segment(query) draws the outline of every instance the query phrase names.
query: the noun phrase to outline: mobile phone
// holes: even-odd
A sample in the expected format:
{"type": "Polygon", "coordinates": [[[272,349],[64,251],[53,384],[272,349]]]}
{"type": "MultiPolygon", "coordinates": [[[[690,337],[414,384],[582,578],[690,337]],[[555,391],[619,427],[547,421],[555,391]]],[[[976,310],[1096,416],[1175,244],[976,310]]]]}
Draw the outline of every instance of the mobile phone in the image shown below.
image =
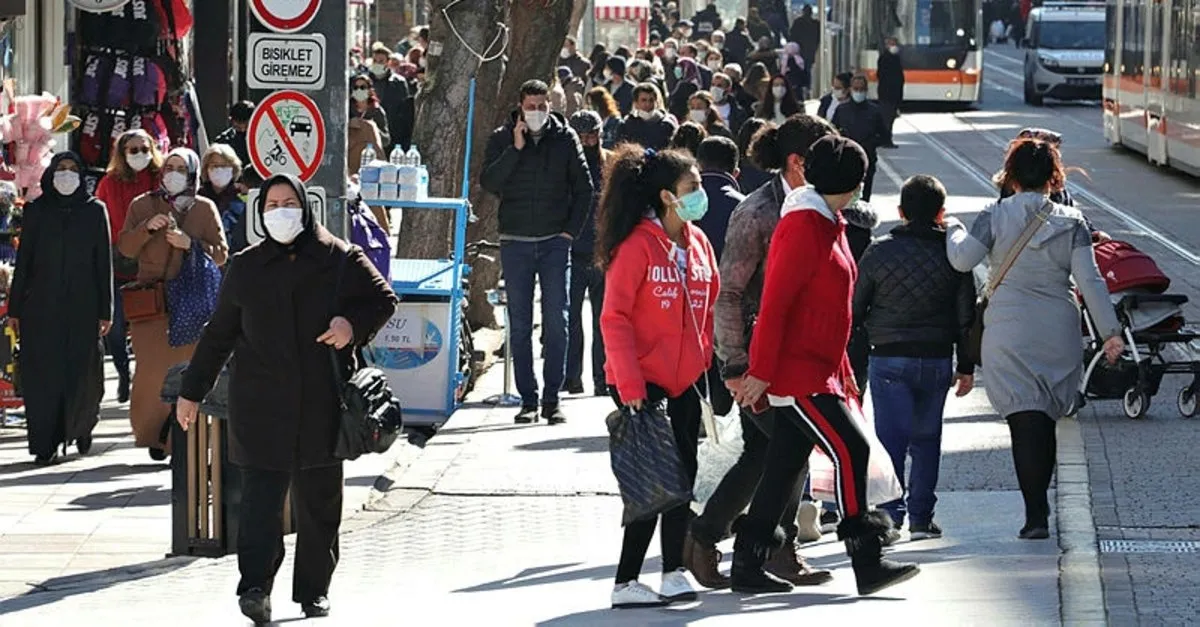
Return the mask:
{"type": "Polygon", "coordinates": [[[764,414],[770,407],[770,406],[765,394],[764,394],[751,406],[750,410],[756,414],[764,414]]]}

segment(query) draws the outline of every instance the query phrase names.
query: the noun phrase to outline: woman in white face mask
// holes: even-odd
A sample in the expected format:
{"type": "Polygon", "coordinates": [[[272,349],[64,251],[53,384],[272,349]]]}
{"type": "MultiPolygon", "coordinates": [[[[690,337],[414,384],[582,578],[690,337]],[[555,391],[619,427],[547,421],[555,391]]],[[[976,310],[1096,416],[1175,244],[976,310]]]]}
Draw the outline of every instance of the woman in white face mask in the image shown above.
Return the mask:
{"type": "Polygon", "coordinates": [[[198,403],[211,391],[226,361],[236,353],[237,369],[228,381],[232,405],[238,408],[237,420],[228,422],[230,459],[241,468],[246,496],[240,510],[238,557],[241,580],[237,588],[241,612],[259,624],[271,621],[270,593],[275,575],[275,552],[283,536],[282,521],[284,497],[291,483],[294,512],[300,522],[296,559],[306,571],[291,593],[308,618],[330,614],[328,591],[336,562],[343,484],[343,463],[333,455],[341,415],[333,381],[343,381],[355,359],[352,348],[364,346],[391,319],[397,300],[391,288],[359,248],[354,250],[315,221],[304,185],[294,177],[278,174],[261,185],[257,207],[250,208],[261,216],[267,238],[232,259],[215,312],[200,341],[183,381],[177,414],[183,428],[191,428],[198,415],[198,403]],[[289,385],[272,384],[284,378],[289,385]]]}
{"type": "Polygon", "coordinates": [[[756,107],[756,116],[780,125],[789,117],[797,113],[805,113],[804,108],[797,100],[790,87],[786,78],[781,75],[775,75],[771,80],[771,86],[769,90],[765,90],[763,97],[756,107]]]}
{"type": "MultiPolygon", "coordinates": [[[[350,119],[373,123],[378,131],[380,143],[375,145],[376,151],[383,159],[388,156],[382,152],[385,148],[391,145],[391,140],[387,116],[377,96],[370,78],[364,75],[360,75],[352,78],[350,85],[350,98],[349,103],[350,119]]],[[[351,171],[357,171],[356,167],[351,171]]]]}
{"type": "Polygon", "coordinates": [[[123,312],[123,304],[119,287],[135,279],[137,272],[137,262],[118,253],[115,246],[118,235],[123,229],[131,203],[140,196],[158,188],[163,158],[156,141],[144,130],[136,129],[124,132],[114,141],[106,171],[94,194],[106,205],[110,227],[110,240],[113,244],[114,304],[112,331],[106,339],[108,350],[118,374],[118,400],[123,403],[129,401],[131,379],[127,340],[127,327],[123,312]]]}
{"type": "Polygon", "coordinates": [[[161,185],[157,191],[140,196],[131,205],[117,243],[121,254],[138,262],[136,279],[141,288],[127,286],[123,295],[137,365],[132,383],[130,415],[136,446],[149,448],[151,459],[165,460],[169,446],[163,428],[171,408],[161,400],[160,393],[167,370],[172,366],[190,360],[195,343],[172,345],[170,321],[192,303],[173,308],[146,305],[144,290],[161,291],[165,305],[170,282],[176,278],[191,255],[207,255],[216,266],[224,266],[228,252],[223,226],[215,204],[209,199],[198,196],[200,159],[191,149],[177,148],[168,153],[163,165],[161,185]]]}
{"type": "Polygon", "coordinates": [[[247,246],[246,222],[244,218],[246,206],[244,201],[240,195],[237,183],[242,170],[242,163],[230,146],[218,143],[210,146],[205,152],[201,162],[199,195],[213,201],[221,217],[231,254],[238,252],[247,246]]]}
{"type": "Polygon", "coordinates": [[[87,191],[80,174],[81,159],[71,152],[56,154],[42,176],[41,195],[25,207],[23,228],[8,305],[9,327],[21,333],[21,369],[29,451],[38,465],[52,465],[63,445],[74,441],[81,455],[89,452],[103,389],[102,351],[99,340],[110,330],[112,291],[110,239],[105,208],[87,191]]]}
{"type": "Polygon", "coordinates": [[[733,139],[733,135],[717,109],[710,91],[698,91],[689,100],[689,121],[702,125],[710,136],[716,135],[733,139]]]}

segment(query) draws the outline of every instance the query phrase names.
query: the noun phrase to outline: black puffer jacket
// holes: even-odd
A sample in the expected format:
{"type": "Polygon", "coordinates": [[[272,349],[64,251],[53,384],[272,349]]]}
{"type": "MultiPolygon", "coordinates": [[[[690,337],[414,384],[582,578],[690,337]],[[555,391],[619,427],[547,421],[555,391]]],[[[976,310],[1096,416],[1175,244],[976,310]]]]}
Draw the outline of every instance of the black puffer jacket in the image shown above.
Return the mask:
{"type": "Polygon", "coordinates": [[[946,232],[939,227],[904,224],[869,246],[861,261],[853,302],[854,318],[865,324],[874,356],[949,357],[958,346],[958,373],[972,374],[974,365],[965,357],[965,340],[973,319],[976,295],[973,275],[955,271],[946,257],[946,232]]]}
{"type": "Polygon", "coordinates": [[[514,111],[509,122],[494,131],[488,141],[481,176],[481,187],[500,197],[499,218],[499,234],[521,237],[543,237],[566,233],[577,237],[588,215],[593,193],[592,181],[580,141],[561,114],[551,113],[539,141],[527,134],[524,149],[517,150],[512,140],[518,112],[514,111]]]}
{"type": "Polygon", "coordinates": [[[616,144],[628,142],[635,143],[659,151],[667,147],[677,128],[676,122],[666,116],[659,110],[650,120],[644,120],[632,114],[625,116],[617,132],[616,144]]]}

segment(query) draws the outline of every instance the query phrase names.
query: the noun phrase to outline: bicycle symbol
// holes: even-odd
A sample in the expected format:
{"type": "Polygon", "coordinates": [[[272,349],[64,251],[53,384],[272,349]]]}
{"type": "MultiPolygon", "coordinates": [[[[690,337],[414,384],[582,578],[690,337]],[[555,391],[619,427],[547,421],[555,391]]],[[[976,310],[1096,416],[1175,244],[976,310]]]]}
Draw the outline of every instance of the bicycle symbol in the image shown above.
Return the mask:
{"type": "Polygon", "coordinates": [[[283,166],[287,165],[288,160],[284,152],[283,145],[275,138],[273,148],[264,158],[264,165],[269,168],[276,164],[283,166]]]}

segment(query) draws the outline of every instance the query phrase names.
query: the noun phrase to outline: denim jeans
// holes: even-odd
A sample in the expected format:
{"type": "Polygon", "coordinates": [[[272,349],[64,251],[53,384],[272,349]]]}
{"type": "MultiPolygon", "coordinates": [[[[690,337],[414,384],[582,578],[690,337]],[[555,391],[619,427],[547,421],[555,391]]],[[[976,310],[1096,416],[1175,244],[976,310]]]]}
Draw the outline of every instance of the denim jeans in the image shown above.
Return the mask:
{"type": "Polygon", "coordinates": [[[556,405],[565,375],[568,334],[567,330],[569,310],[568,294],[571,242],[563,237],[555,237],[549,240],[536,242],[501,241],[501,262],[508,302],[511,350],[515,382],[524,406],[537,406],[539,399],[538,383],[534,371],[532,344],[533,312],[535,280],[540,287],[544,351],[543,377],[545,389],[543,405],[556,405]]]}
{"type": "Polygon", "coordinates": [[[604,370],[605,358],[604,345],[600,329],[600,320],[604,291],[604,273],[593,263],[591,255],[572,257],[569,291],[570,295],[569,340],[566,381],[581,381],[583,369],[585,338],[582,316],[585,299],[589,302],[592,316],[591,335],[591,360],[593,381],[598,394],[604,393],[607,387],[604,370]]]}
{"type": "Polygon", "coordinates": [[[125,281],[114,278],[113,295],[113,306],[112,323],[109,334],[104,338],[108,352],[112,359],[114,367],[120,375],[128,378],[130,361],[127,342],[127,327],[123,307],[123,299],[120,287],[125,281]]]}
{"type": "Polygon", "coordinates": [[[936,499],[935,491],[939,473],[943,420],[945,401],[954,376],[951,358],[878,357],[870,356],[869,374],[874,410],[876,434],[891,456],[897,477],[904,487],[906,455],[912,457],[912,468],[906,488],[907,504],[904,499],[880,505],[899,524],[907,513],[910,525],[923,525],[932,521],[936,499]]]}

